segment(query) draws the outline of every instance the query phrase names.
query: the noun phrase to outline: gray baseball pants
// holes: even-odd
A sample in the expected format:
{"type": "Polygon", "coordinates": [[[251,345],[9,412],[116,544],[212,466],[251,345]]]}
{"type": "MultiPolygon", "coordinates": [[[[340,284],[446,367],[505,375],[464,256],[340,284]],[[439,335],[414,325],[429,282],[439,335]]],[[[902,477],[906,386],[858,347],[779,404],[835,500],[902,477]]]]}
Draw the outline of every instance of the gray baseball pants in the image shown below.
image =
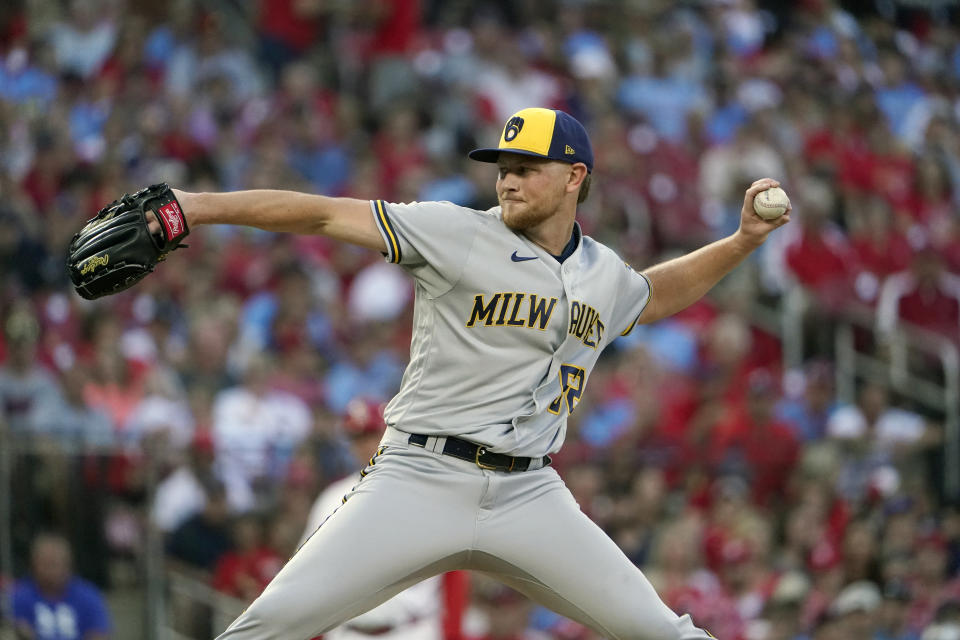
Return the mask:
{"type": "Polygon", "coordinates": [[[555,470],[550,467],[510,473],[486,470],[472,463],[441,454],[443,438],[430,438],[425,448],[407,444],[407,434],[388,427],[380,450],[339,509],[310,537],[248,609],[235,620],[217,640],[308,640],[368,610],[422,579],[448,570],[465,569],[486,572],[537,602],[586,625],[610,640],[692,640],[712,637],[694,626],[688,615],[677,616],[661,600],[649,582],[600,528],[584,515],[555,470]]]}

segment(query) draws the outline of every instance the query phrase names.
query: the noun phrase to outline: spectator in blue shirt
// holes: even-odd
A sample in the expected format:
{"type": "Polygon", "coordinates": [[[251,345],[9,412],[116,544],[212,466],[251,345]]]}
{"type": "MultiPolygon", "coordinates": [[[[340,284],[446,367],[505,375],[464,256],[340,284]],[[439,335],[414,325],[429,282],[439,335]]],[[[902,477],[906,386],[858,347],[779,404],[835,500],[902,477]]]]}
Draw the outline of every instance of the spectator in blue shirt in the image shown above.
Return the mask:
{"type": "Polygon", "coordinates": [[[40,534],[33,542],[31,553],[32,575],[17,582],[13,591],[13,611],[18,637],[23,640],[104,640],[110,637],[111,625],[109,613],[102,595],[94,585],[73,575],[71,550],[67,539],[55,534],[40,534]]]}
{"type": "Polygon", "coordinates": [[[807,442],[818,440],[826,436],[829,417],[837,407],[834,374],[833,368],[828,361],[814,360],[807,364],[804,373],[803,393],[798,397],[786,397],[779,402],[776,408],[778,417],[790,426],[799,440],[807,442]]]}
{"type": "Polygon", "coordinates": [[[909,121],[914,109],[926,98],[926,92],[909,76],[907,63],[897,52],[889,51],[881,55],[881,63],[885,81],[884,86],[877,88],[875,95],[877,105],[886,117],[894,133],[903,141],[907,136],[909,121]]]}
{"type": "Polygon", "coordinates": [[[665,50],[656,50],[654,54],[652,75],[637,74],[626,78],[621,82],[618,92],[618,101],[627,113],[645,118],[660,136],[674,143],[680,143],[686,136],[687,117],[694,111],[705,109],[709,104],[706,93],[701,85],[679,75],[671,74],[669,66],[670,61],[665,50]]]}

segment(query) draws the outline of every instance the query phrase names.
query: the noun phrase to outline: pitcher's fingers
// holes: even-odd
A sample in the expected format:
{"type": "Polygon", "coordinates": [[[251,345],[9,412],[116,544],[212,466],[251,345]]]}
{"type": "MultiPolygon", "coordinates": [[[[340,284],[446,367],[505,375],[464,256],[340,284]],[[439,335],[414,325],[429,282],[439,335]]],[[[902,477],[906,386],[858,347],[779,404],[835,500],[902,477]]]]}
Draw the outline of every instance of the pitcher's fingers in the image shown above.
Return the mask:
{"type": "Polygon", "coordinates": [[[749,204],[756,195],[765,190],[774,187],[779,186],[779,182],[773,179],[765,178],[755,182],[746,190],[744,198],[744,203],[749,204]]]}
{"type": "Polygon", "coordinates": [[[159,221],[154,211],[148,211],[146,212],[148,223],[148,230],[153,234],[159,234],[161,231],[161,226],[159,221]]]}
{"type": "Polygon", "coordinates": [[[757,190],[757,192],[770,188],[775,187],[779,187],[780,185],[779,181],[771,178],[762,178],[753,182],[748,189],[748,191],[753,190],[757,190]]]}

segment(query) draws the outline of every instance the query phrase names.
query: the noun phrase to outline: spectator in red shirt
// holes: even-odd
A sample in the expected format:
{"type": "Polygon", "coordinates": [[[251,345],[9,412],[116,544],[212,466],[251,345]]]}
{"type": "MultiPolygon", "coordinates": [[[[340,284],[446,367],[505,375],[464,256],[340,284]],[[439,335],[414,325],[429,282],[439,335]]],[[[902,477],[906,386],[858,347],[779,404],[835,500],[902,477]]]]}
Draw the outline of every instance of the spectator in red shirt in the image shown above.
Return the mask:
{"type": "Polygon", "coordinates": [[[861,198],[866,194],[878,194],[899,211],[908,208],[913,185],[914,167],[913,159],[908,149],[899,142],[871,96],[864,91],[854,96],[846,111],[851,111],[854,124],[851,130],[857,133],[845,139],[834,136],[840,147],[837,166],[837,176],[848,200],[861,198]]]}
{"type": "Polygon", "coordinates": [[[658,591],[664,595],[664,601],[675,611],[681,614],[688,613],[697,619],[717,637],[732,640],[743,640],[744,625],[735,602],[715,573],[703,565],[703,528],[699,518],[691,513],[686,516],[667,525],[662,529],[656,541],[651,564],[647,568],[646,573],[658,591]]]}
{"type": "Polygon", "coordinates": [[[960,212],[955,211],[951,218],[945,222],[942,228],[937,230],[937,238],[939,250],[944,259],[947,269],[953,273],[960,273],[960,212]]]}
{"type": "Polygon", "coordinates": [[[917,541],[910,584],[913,600],[907,611],[908,626],[916,632],[933,622],[938,608],[947,602],[960,600],[960,579],[949,577],[947,569],[946,541],[938,534],[930,534],[917,541]]]}
{"type": "Polygon", "coordinates": [[[223,554],[217,562],[212,579],[212,586],[219,591],[250,602],[258,596],[282,565],[283,559],[263,541],[263,526],[255,517],[245,516],[236,521],[233,527],[233,535],[234,549],[223,554]]]}
{"type": "Polygon", "coordinates": [[[368,16],[373,16],[376,21],[374,36],[371,42],[370,52],[374,57],[385,56],[401,56],[409,52],[414,44],[420,32],[421,0],[369,0],[367,4],[368,16]]]}
{"type": "Polygon", "coordinates": [[[946,272],[943,259],[935,249],[928,245],[917,252],[912,261],[910,269],[890,276],[883,284],[877,310],[877,324],[880,331],[889,335],[902,324],[919,328],[941,335],[955,342],[960,342],[960,276],[946,272]]]}
{"type": "Polygon", "coordinates": [[[713,438],[712,455],[714,467],[718,472],[743,476],[750,482],[754,500],[758,505],[767,505],[775,495],[783,495],[790,475],[799,457],[799,444],[791,428],[775,418],[773,409],[779,397],[777,386],[769,373],[759,369],[749,376],[745,411],[732,411],[728,419],[717,428],[713,438]]]}
{"type": "Polygon", "coordinates": [[[101,409],[109,414],[115,428],[119,430],[125,426],[133,410],[143,398],[143,375],[137,372],[121,351],[119,340],[113,341],[113,333],[104,331],[96,347],[91,378],[84,389],[84,397],[89,406],[101,409]]]}
{"type": "Polygon", "coordinates": [[[36,154],[32,164],[24,176],[21,185],[32,200],[37,210],[41,215],[52,210],[55,202],[63,186],[64,178],[71,161],[69,145],[63,137],[55,135],[55,131],[41,131],[36,134],[36,154]]]}
{"type": "Polygon", "coordinates": [[[842,557],[840,552],[831,542],[822,541],[811,550],[808,563],[812,579],[811,589],[806,599],[801,616],[804,626],[812,626],[828,614],[828,608],[840,592],[844,584],[844,576],[842,568],[842,557]]]}
{"type": "Polygon", "coordinates": [[[398,106],[384,117],[381,130],[373,140],[373,148],[379,160],[381,172],[382,188],[386,193],[393,194],[406,176],[426,166],[427,158],[424,148],[418,113],[413,108],[398,106]]]}
{"type": "Polygon", "coordinates": [[[260,34],[261,56],[276,74],[288,63],[302,56],[311,45],[318,40],[322,26],[322,18],[325,2],[321,0],[262,0],[259,4],[258,30],[260,34]]]}
{"type": "Polygon", "coordinates": [[[473,640],[548,640],[549,636],[528,629],[529,618],[532,611],[532,603],[519,593],[498,582],[487,579],[475,583],[473,591],[478,608],[484,615],[487,627],[485,633],[473,640]]]}
{"type": "Polygon", "coordinates": [[[837,176],[843,183],[845,177],[850,182],[854,176],[847,176],[848,167],[847,162],[848,156],[860,149],[866,149],[866,142],[862,128],[864,124],[851,109],[830,109],[826,115],[827,119],[822,126],[810,132],[805,139],[803,154],[811,170],[824,174],[837,176]]]}
{"type": "Polygon", "coordinates": [[[802,211],[800,232],[788,245],[786,251],[786,262],[791,272],[801,284],[811,292],[820,304],[835,311],[847,301],[851,292],[852,255],[850,246],[843,232],[829,220],[835,203],[835,196],[830,186],[822,181],[810,179],[798,189],[799,200],[797,209],[802,211]]]}
{"type": "Polygon", "coordinates": [[[946,165],[936,155],[922,155],[917,160],[915,170],[913,191],[908,212],[912,222],[920,224],[932,229],[940,228],[952,217],[954,209],[953,195],[950,179],[946,165]]]}
{"type": "Polygon", "coordinates": [[[909,267],[912,251],[906,236],[895,227],[893,213],[888,203],[877,195],[868,199],[858,213],[851,215],[849,230],[853,254],[856,293],[859,300],[872,306],[876,303],[881,283],[888,276],[909,267]]]}
{"type": "Polygon", "coordinates": [[[871,151],[867,159],[867,169],[869,177],[868,191],[874,193],[878,193],[888,201],[898,214],[908,221],[915,174],[913,157],[908,149],[899,143],[886,126],[877,126],[869,131],[868,135],[871,151]]]}

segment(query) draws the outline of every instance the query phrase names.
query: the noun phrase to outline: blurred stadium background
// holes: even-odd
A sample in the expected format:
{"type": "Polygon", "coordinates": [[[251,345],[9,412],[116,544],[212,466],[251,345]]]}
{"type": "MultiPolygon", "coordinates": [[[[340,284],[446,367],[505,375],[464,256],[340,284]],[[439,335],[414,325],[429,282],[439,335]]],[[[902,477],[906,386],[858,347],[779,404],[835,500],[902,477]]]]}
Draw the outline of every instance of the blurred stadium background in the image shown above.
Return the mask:
{"type": "MultiPolygon", "coordinates": [[[[399,383],[410,335],[411,282],[375,255],[324,240],[231,228],[207,228],[135,289],[110,299],[86,303],[71,293],[63,266],[66,244],[84,220],[117,195],[160,180],[192,191],[279,188],[398,201],[444,199],[479,208],[493,206],[494,168],[465,160],[465,150],[496,139],[507,115],[531,104],[565,109],[587,124],[597,153],[594,187],[579,216],[584,229],[640,268],[734,231],[745,185],[760,175],[779,178],[794,201],[794,221],[706,299],[672,319],[636,331],[601,359],[556,464],[581,505],[649,576],[669,605],[725,640],[946,640],[960,637],[960,358],[960,41],[957,2],[708,0],[685,2],[609,0],[3,0],[0,15],[0,585],[5,594],[0,625],[10,635],[9,593],[29,571],[30,544],[40,532],[60,532],[72,543],[75,573],[98,586],[109,602],[115,638],[208,638],[230,621],[294,549],[313,498],[330,482],[354,470],[341,420],[351,398],[388,399],[399,383]],[[251,552],[263,561],[244,574],[223,564],[251,552]]],[[[475,582],[467,637],[589,639],[588,632],[524,601],[492,590],[475,582]],[[510,628],[490,628],[488,611],[511,606],[510,628]]]]}

